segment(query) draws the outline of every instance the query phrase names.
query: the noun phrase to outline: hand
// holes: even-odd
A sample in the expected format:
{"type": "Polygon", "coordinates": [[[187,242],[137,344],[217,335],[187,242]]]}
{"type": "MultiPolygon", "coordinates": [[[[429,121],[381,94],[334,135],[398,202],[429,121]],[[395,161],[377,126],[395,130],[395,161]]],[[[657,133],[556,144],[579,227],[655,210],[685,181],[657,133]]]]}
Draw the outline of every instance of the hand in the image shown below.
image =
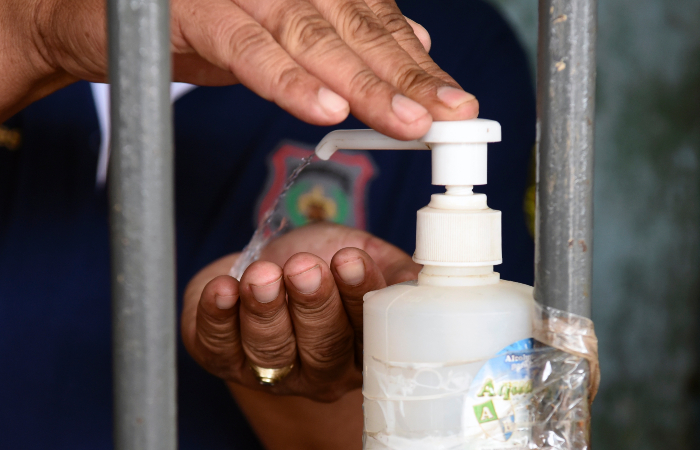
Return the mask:
{"type": "MultiPolygon", "coordinates": [[[[319,125],[339,124],[350,112],[368,125],[387,135],[401,139],[415,139],[426,133],[433,120],[456,120],[477,117],[478,103],[474,97],[458,88],[458,84],[428,57],[429,37],[422,27],[405,19],[393,0],[171,0],[171,44],[174,53],[174,80],[204,85],[223,85],[241,82],[262,97],[272,101],[302,120],[319,125]]],[[[0,63],[9,70],[0,82],[0,121],[28,103],[78,79],[105,82],[107,71],[104,0],[7,0],[0,3],[0,63]]]]}
{"type": "Polygon", "coordinates": [[[335,401],[344,394],[361,386],[362,344],[362,300],[365,293],[399,282],[415,278],[421,266],[399,249],[365,232],[336,225],[321,223],[295,230],[272,242],[264,252],[263,259],[251,265],[242,276],[240,283],[226,274],[236,256],[225,257],[202,270],[190,283],[186,291],[182,322],[182,333],[185,345],[196,361],[213,374],[229,382],[275,394],[296,395],[323,402],[335,401]],[[275,386],[261,386],[248,365],[248,361],[262,367],[277,368],[295,364],[292,372],[275,386]],[[304,248],[309,253],[297,253],[304,248]]]}

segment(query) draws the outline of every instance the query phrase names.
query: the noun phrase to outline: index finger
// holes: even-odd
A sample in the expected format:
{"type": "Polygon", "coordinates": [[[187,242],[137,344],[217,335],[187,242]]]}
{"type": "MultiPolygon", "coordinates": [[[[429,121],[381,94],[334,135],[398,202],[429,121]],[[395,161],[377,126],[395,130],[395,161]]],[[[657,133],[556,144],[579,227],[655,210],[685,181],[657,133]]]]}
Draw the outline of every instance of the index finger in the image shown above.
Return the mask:
{"type": "MultiPolygon", "coordinates": [[[[174,18],[173,31],[177,48],[194,50],[214,67],[221,69],[215,78],[219,78],[224,71],[232,73],[235,78],[262,97],[275,102],[281,107],[302,120],[319,125],[332,125],[345,119],[349,111],[348,102],[328,88],[316,77],[306,71],[284,51],[269,32],[237,5],[227,0],[203,0],[196,2],[174,2],[172,14],[174,18]]],[[[190,74],[196,80],[197,76],[190,74]]]]}
{"type": "MultiPolygon", "coordinates": [[[[366,0],[367,4],[374,12],[401,47],[413,58],[420,67],[431,75],[441,79],[453,86],[459,86],[459,84],[436,64],[429,55],[428,50],[417,34],[413,24],[417,25],[427,35],[427,30],[418,24],[412,21],[403,15],[394,0],[366,0]]],[[[429,34],[426,41],[430,43],[429,34]]]]}
{"type": "MultiPolygon", "coordinates": [[[[297,63],[348,101],[352,112],[356,117],[381,133],[400,139],[416,139],[428,132],[432,119],[423,105],[404,96],[396,82],[383,77],[373,68],[338,34],[338,26],[328,22],[324,14],[305,0],[271,0],[264,2],[253,0],[237,0],[243,9],[262,24],[297,63]]],[[[383,41],[376,43],[383,47],[394,44],[399,52],[406,54],[387,32],[383,41]]],[[[342,14],[354,17],[357,12],[349,11],[342,14]]],[[[411,60],[416,69],[421,69],[411,60]]],[[[392,61],[384,61],[385,66],[392,61]]],[[[378,19],[374,18],[380,28],[378,19]]]]}
{"type": "Polygon", "coordinates": [[[331,2],[324,0],[310,0],[323,15],[328,18],[342,38],[380,78],[395,86],[407,96],[426,107],[435,120],[462,120],[474,118],[478,113],[478,103],[474,96],[463,91],[455,81],[435,64],[427,53],[394,1],[388,0],[347,0],[331,2]]]}

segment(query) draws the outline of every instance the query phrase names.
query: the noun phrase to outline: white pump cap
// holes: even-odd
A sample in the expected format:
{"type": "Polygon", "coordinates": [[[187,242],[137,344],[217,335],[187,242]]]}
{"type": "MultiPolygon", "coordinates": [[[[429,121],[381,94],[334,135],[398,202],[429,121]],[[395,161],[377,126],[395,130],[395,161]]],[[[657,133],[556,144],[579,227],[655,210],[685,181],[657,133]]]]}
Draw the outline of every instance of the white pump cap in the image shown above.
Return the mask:
{"type": "Polygon", "coordinates": [[[327,160],[338,149],[356,150],[432,150],[432,185],[457,185],[470,186],[487,184],[487,143],[501,141],[501,128],[498,122],[482,119],[472,120],[434,122],[427,134],[415,141],[400,141],[390,138],[372,130],[340,130],[334,131],[325,136],[316,148],[316,154],[320,159],[327,160]]]}
{"type": "Polygon", "coordinates": [[[316,155],[325,161],[338,149],[357,150],[432,150],[432,184],[448,186],[446,194],[434,194],[429,205],[418,211],[415,261],[421,264],[440,266],[487,266],[501,263],[501,212],[487,208],[485,195],[472,193],[472,186],[486,184],[487,178],[487,143],[501,141],[501,128],[498,122],[481,119],[462,121],[435,122],[425,136],[415,141],[401,141],[390,138],[372,130],[337,130],[326,135],[316,148],[316,155]]]}

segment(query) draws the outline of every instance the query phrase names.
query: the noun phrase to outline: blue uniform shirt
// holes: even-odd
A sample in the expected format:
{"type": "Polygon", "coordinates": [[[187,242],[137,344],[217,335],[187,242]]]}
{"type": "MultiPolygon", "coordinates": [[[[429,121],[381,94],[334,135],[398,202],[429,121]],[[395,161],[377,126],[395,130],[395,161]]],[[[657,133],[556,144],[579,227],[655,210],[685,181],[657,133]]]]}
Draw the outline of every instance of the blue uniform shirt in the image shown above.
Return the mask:
{"type": "MultiPolygon", "coordinates": [[[[89,83],[79,82],[36,102],[6,122],[0,130],[0,406],[0,449],[112,449],[109,255],[106,189],[95,187],[95,174],[101,137],[89,83]]],[[[267,205],[295,159],[313,146],[331,129],[304,124],[241,86],[194,89],[175,103],[177,269],[179,298],[192,275],[221,255],[240,250],[251,236],[259,210],[267,205]]],[[[432,33],[432,57],[466,89],[480,99],[482,117],[501,122],[504,142],[490,145],[488,185],[477,190],[487,193],[490,207],[503,211],[503,278],[531,284],[533,275],[533,242],[527,231],[523,207],[529,162],[535,138],[535,106],[527,61],[511,30],[491,7],[477,0],[419,2],[401,1],[402,12],[425,26],[432,33]]],[[[411,253],[414,249],[416,213],[440,187],[430,186],[430,152],[397,152],[349,153],[338,164],[311,166],[285,207],[296,225],[318,216],[361,227],[411,253]]],[[[182,449],[257,449],[261,447],[222,382],[199,368],[179,345],[179,430],[182,449]]],[[[366,127],[350,117],[341,127],[362,128],[366,127]]]]}

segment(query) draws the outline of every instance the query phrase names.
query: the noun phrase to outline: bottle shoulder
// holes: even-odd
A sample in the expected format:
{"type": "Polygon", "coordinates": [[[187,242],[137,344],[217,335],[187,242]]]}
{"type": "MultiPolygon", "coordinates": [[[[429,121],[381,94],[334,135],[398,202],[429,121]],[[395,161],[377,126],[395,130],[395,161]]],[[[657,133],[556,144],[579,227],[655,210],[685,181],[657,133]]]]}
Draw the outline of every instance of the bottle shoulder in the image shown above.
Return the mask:
{"type": "Polygon", "coordinates": [[[533,287],[519,283],[500,279],[497,283],[485,285],[473,286],[438,286],[420,285],[415,281],[410,281],[386,287],[386,288],[368,293],[365,297],[365,301],[379,297],[386,298],[413,296],[425,298],[459,298],[463,299],[474,298],[479,298],[485,296],[523,297],[532,298],[533,292],[533,287]]]}
{"type": "Polygon", "coordinates": [[[364,298],[365,309],[375,307],[383,309],[390,305],[394,308],[404,305],[414,308],[426,307],[431,308],[439,306],[454,309],[488,310],[501,309],[506,309],[519,306],[530,307],[533,302],[533,287],[523,284],[504,280],[500,280],[496,283],[487,285],[450,287],[420,285],[414,281],[393,285],[383,289],[366,294],[364,298]]]}
{"type": "Polygon", "coordinates": [[[389,361],[434,362],[475,360],[489,358],[507,346],[522,339],[532,337],[532,319],[534,311],[533,287],[505,280],[488,285],[451,287],[419,285],[415,282],[396,285],[366,294],[363,307],[365,354],[389,361]]]}

